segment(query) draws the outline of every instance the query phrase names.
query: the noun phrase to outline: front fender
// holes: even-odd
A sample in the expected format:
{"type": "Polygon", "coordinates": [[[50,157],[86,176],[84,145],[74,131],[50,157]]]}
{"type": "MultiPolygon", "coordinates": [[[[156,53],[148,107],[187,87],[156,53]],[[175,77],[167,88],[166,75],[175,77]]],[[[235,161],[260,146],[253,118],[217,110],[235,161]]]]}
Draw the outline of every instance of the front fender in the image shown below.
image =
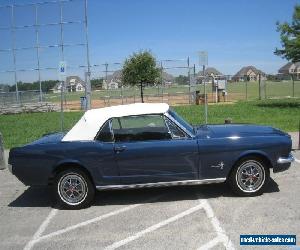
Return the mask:
{"type": "Polygon", "coordinates": [[[266,160],[270,168],[273,168],[275,159],[273,159],[274,157],[268,153],[262,150],[248,150],[240,153],[240,154],[234,162],[236,163],[237,162],[241,159],[250,156],[256,156],[261,157],[266,160]]]}

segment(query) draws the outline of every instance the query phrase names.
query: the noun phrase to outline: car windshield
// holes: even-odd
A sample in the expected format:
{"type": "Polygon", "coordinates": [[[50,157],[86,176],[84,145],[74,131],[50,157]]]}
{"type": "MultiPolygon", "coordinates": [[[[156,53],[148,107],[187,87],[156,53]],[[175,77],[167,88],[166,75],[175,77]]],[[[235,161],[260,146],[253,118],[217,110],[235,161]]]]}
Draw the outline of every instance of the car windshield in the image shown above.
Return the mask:
{"type": "Polygon", "coordinates": [[[171,109],[169,109],[168,113],[183,127],[189,132],[191,133],[189,134],[194,134],[194,129],[192,125],[191,125],[187,122],[179,115],[173,110],[171,109]]]}

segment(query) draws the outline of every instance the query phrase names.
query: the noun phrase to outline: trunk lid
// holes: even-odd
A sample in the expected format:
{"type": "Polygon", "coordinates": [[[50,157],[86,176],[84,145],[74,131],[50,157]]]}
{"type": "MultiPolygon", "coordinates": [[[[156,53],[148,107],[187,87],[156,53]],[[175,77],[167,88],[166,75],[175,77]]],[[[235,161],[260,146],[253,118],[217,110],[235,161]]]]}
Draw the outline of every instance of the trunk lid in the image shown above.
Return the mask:
{"type": "Polygon", "coordinates": [[[56,132],[54,133],[46,134],[44,135],[40,138],[26,145],[44,144],[51,143],[53,143],[60,142],[64,136],[66,134],[61,132],[56,132]]]}

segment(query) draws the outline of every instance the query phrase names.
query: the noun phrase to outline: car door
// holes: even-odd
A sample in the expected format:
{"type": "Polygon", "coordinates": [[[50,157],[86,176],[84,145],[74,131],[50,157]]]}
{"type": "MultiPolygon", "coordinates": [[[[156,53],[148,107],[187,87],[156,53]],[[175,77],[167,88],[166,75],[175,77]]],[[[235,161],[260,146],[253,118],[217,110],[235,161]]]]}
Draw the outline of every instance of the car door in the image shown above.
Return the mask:
{"type": "Polygon", "coordinates": [[[167,118],[159,114],[144,115],[115,118],[112,121],[112,125],[115,143],[114,147],[116,160],[119,170],[121,183],[126,184],[148,183],[190,180],[198,179],[198,149],[196,140],[189,137],[167,118]],[[173,128],[173,132],[169,130],[173,128]]]}
{"type": "Polygon", "coordinates": [[[103,125],[96,136],[94,143],[94,150],[92,156],[89,155],[89,161],[95,160],[91,164],[97,172],[97,177],[98,177],[96,181],[98,185],[115,185],[120,184],[120,180],[119,171],[117,164],[115,160],[114,142],[111,127],[111,120],[107,120],[103,125]]]}

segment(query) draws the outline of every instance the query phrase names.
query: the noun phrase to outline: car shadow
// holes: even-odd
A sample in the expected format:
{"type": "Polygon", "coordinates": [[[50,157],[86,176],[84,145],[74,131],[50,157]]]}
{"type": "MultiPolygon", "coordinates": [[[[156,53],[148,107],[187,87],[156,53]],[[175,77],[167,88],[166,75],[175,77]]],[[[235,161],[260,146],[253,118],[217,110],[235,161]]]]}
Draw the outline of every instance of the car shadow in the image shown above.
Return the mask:
{"type": "Polygon", "coordinates": [[[53,202],[53,200],[51,196],[50,188],[46,187],[29,187],[18,197],[7,206],[12,207],[47,207],[52,206],[53,202]]]}
{"type": "MultiPolygon", "coordinates": [[[[219,184],[191,186],[179,186],[175,187],[153,188],[136,189],[126,190],[117,190],[96,192],[95,200],[91,206],[121,205],[129,205],[142,203],[166,202],[190,200],[205,199],[210,199],[222,197],[232,197],[235,199],[243,198],[234,194],[224,182],[219,184]]],[[[52,197],[50,188],[36,188],[30,187],[15,200],[8,205],[11,207],[58,207],[54,202],[52,197]]],[[[269,184],[264,193],[270,193],[279,192],[280,190],[277,183],[271,178],[269,184]]]]}

